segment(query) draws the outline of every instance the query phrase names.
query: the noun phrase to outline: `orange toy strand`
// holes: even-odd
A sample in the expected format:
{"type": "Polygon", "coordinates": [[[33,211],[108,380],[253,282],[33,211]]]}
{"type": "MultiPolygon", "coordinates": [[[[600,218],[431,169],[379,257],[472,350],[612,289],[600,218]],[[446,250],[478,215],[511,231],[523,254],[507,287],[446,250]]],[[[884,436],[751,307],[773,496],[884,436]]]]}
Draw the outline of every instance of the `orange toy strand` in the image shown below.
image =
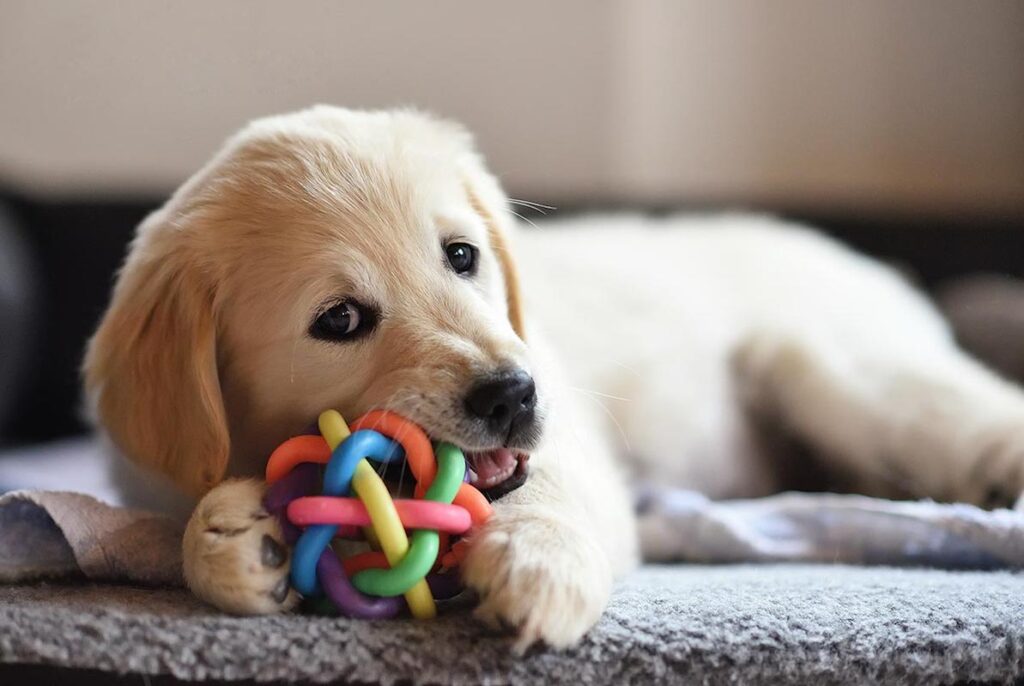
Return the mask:
{"type": "Polygon", "coordinates": [[[295,467],[301,463],[309,462],[325,464],[330,460],[331,451],[327,443],[321,435],[300,435],[287,440],[275,449],[268,461],[266,469],[266,481],[271,485],[286,475],[295,467]]]}
{"type": "Polygon", "coordinates": [[[342,562],[344,570],[349,577],[353,576],[359,572],[372,568],[379,569],[388,569],[390,566],[384,553],[377,551],[369,551],[357,554],[343,560],[342,562]]]}
{"type": "Polygon", "coordinates": [[[452,503],[463,507],[469,512],[474,526],[478,526],[487,521],[493,512],[493,508],[482,493],[472,485],[464,482],[460,487],[452,503]]]}
{"type": "Polygon", "coordinates": [[[352,431],[368,429],[376,431],[398,442],[404,448],[407,464],[417,483],[425,489],[431,485],[436,475],[437,469],[430,440],[420,427],[392,412],[384,410],[372,410],[351,423],[350,427],[352,431]]]}
{"type": "Polygon", "coordinates": [[[462,564],[468,554],[468,541],[463,539],[454,543],[450,550],[440,556],[441,560],[441,567],[447,569],[458,567],[462,564]]]}

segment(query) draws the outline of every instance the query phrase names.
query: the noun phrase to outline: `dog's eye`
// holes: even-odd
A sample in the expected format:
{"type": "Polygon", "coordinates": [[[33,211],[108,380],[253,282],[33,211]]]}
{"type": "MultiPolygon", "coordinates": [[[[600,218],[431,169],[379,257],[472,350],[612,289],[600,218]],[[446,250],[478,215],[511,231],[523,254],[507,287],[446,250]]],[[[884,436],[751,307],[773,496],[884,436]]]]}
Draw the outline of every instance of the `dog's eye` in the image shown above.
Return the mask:
{"type": "Polygon", "coordinates": [[[476,265],[477,252],[475,247],[469,244],[460,242],[455,242],[445,246],[446,257],[451,268],[458,274],[471,274],[475,271],[476,265]]]}
{"type": "Polygon", "coordinates": [[[369,332],[374,326],[376,317],[374,311],[352,301],[346,301],[334,305],[317,316],[310,329],[310,334],[315,338],[327,340],[350,340],[358,336],[369,332]]]}

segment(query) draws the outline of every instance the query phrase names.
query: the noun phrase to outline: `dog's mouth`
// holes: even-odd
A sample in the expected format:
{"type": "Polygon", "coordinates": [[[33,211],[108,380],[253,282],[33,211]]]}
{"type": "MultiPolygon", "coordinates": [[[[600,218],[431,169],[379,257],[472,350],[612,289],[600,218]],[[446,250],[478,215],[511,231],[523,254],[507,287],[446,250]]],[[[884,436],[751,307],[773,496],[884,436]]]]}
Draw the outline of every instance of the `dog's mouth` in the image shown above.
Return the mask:
{"type": "MultiPolygon", "coordinates": [[[[463,450],[467,463],[467,481],[479,490],[492,502],[519,488],[526,482],[529,472],[529,454],[509,448],[501,447],[487,450],[463,450]]],[[[401,491],[403,484],[408,489],[411,485],[407,478],[404,461],[387,463],[381,470],[382,475],[389,484],[401,491]]]]}
{"type": "Polygon", "coordinates": [[[465,452],[469,468],[468,475],[470,484],[482,491],[489,499],[494,500],[501,497],[523,485],[527,479],[529,454],[500,446],[491,450],[465,452]]]}
{"type": "MultiPolygon", "coordinates": [[[[462,449],[467,465],[466,481],[478,489],[492,502],[521,487],[528,479],[530,453],[515,449],[502,447],[483,450],[472,450],[462,449]]],[[[406,476],[407,469],[404,459],[380,465],[379,472],[394,492],[403,492],[403,485],[408,489],[411,485],[406,476]]],[[[319,431],[316,423],[310,423],[302,433],[318,435],[319,431]]]]}

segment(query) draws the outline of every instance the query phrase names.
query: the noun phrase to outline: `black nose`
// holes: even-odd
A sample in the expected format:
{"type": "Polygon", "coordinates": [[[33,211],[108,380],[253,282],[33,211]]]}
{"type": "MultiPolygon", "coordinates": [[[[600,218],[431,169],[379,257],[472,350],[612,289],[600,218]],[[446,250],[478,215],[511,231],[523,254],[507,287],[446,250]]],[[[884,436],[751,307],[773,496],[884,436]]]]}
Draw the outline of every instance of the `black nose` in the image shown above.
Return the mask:
{"type": "Polygon", "coordinates": [[[465,405],[470,415],[485,421],[490,431],[504,438],[510,434],[512,430],[528,421],[532,418],[536,402],[536,388],[533,378],[522,369],[493,375],[489,375],[472,387],[465,399],[465,405]]]}

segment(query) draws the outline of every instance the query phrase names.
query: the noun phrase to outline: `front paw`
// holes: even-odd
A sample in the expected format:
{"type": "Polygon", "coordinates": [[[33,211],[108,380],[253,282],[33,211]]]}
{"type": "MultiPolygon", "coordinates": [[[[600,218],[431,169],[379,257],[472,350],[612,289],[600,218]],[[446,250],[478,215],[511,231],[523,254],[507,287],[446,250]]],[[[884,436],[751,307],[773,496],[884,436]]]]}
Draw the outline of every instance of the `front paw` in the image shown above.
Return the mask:
{"type": "Polygon", "coordinates": [[[566,521],[556,512],[515,505],[506,505],[498,510],[480,533],[474,537],[462,569],[464,582],[479,594],[481,601],[475,616],[491,626],[511,625],[517,632],[516,650],[521,652],[537,641],[542,641],[558,649],[574,644],[596,623],[606,606],[611,592],[612,575],[607,558],[594,539],[596,532],[589,531],[580,523],[566,521]]]}
{"type": "Polygon", "coordinates": [[[276,518],[268,514],[262,507],[263,485],[255,480],[225,482],[208,493],[196,508],[186,529],[183,542],[183,570],[187,584],[196,596],[224,611],[244,615],[277,613],[290,609],[298,603],[299,595],[289,587],[289,565],[290,551],[284,543],[280,526],[276,518]]]}

